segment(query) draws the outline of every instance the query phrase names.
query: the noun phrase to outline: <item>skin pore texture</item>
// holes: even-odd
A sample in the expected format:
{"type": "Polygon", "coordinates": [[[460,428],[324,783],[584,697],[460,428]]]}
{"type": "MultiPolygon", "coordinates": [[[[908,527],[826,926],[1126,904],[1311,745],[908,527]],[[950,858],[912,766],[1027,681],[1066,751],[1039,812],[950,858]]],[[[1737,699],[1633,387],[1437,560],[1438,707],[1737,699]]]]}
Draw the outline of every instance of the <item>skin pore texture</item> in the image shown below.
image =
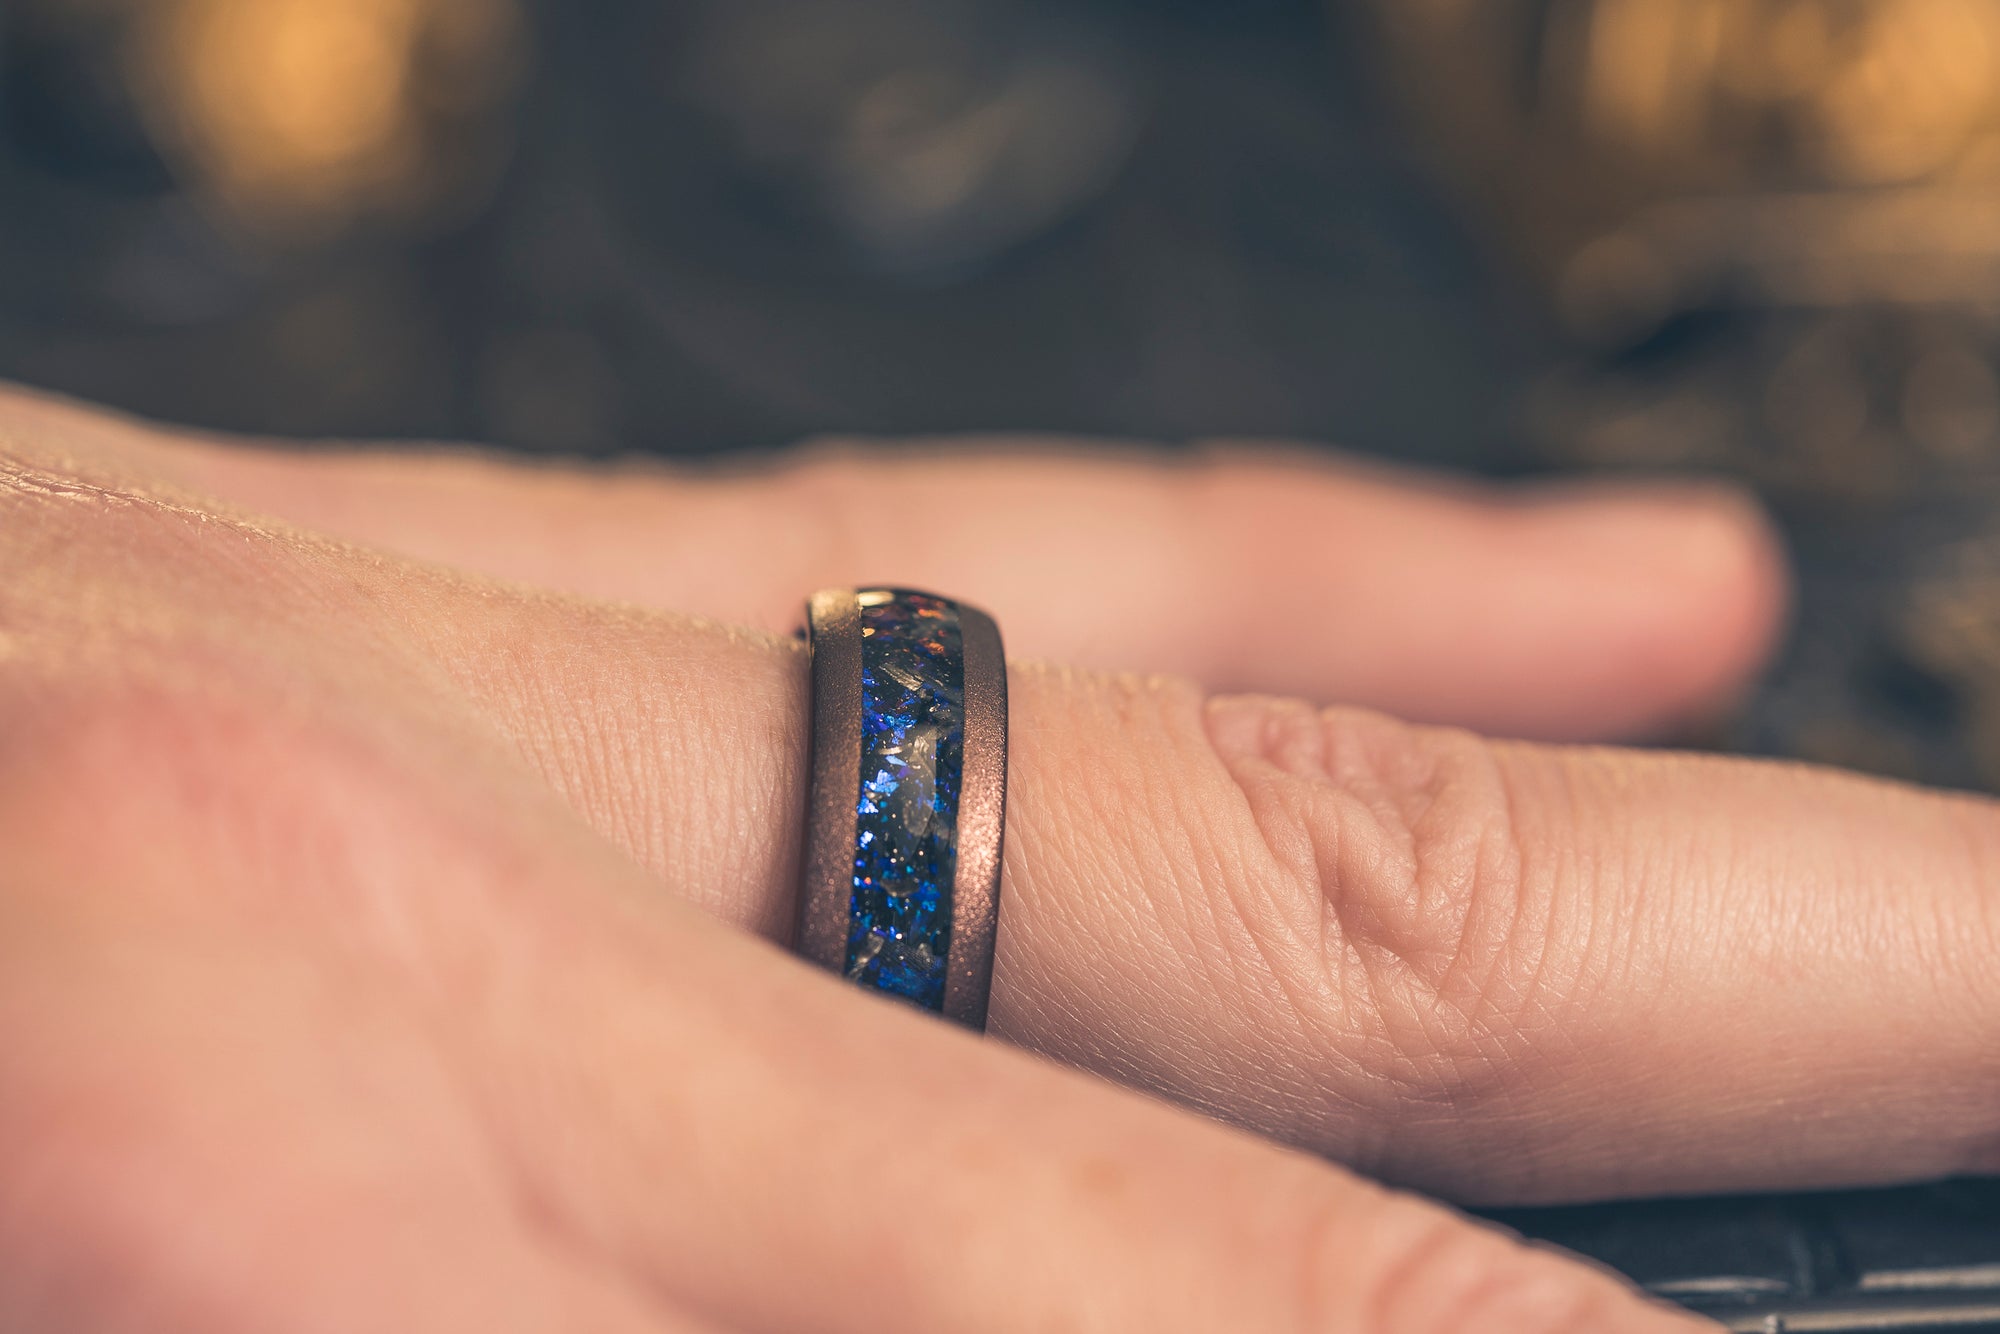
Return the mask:
{"type": "Polygon", "coordinates": [[[1721,709],[1767,650],[1782,614],[1783,570],[1760,519],[1737,497],[1695,486],[1498,494],[1256,450],[1178,462],[976,452],[902,459],[831,446],[761,475],[572,474],[455,455],[289,454],[184,438],[23,394],[0,402],[0,1023],[0,1328],[31,1330],[1021,1330],[1662,1331],[1700,1326],[1639,1302],[1613,1281],[1347,1172],[1479,1204],[1921,1179],[1995,1161],[2000,821],[1990,803],[1793,766],[1480,737],[1455,725],[1569,741],[1647,734],[1721,709]],[[786,957],[803,798],[806,662],[782,631],[805,591],[892,576],[987,604],[1021,654],[1183,674],[1146,675],[1015,662],[1008,824],[990,1042],[842,988],[786,957]],[[884,496],[919,511],[965,496],[967,531],[882,539],[857,514],[884,496]]]}

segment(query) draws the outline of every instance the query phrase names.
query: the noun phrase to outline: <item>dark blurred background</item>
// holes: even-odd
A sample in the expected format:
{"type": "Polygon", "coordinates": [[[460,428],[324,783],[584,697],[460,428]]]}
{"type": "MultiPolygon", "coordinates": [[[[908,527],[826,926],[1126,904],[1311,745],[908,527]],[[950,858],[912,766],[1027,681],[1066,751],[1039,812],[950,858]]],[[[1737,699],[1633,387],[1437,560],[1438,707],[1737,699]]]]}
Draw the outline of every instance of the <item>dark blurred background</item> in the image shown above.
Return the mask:
{"type": "MultiPolygon", "coordinates": [[[[479,439],[529,450],[694,454],[774,448],[811,434],[1031,430],[1185,441],[1207,435],[1284,436],[1499,475],[1554,470],[1706,470],[1757,485],[1787,527],[1804,587],[1792,643],[1756,699],[1710,742],[1952,785],[2000,785],[2000,0],[339,0],[0,0],[0,375],[186,423],[288,435],[479,439]]],[[[1539,1212],[1508,1220],[1592,1252],[1747,1329],[2000,1329],[2000,1190],[1964,1182],[1931,1190],[1539,1212]]]]}

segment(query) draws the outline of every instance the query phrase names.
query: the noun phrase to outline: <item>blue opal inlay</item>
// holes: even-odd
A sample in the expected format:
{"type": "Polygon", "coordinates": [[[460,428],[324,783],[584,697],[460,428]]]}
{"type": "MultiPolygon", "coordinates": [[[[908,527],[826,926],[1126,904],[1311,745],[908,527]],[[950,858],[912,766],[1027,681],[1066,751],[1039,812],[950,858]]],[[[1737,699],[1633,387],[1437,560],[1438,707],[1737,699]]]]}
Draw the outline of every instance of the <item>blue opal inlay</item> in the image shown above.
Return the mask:
{"type": "Polygon", "coordinates": [[[859,593],[862,640],[863,735],[846,973],[852,980],[937,1011],[942,1008],[952,924],[952,889],[956,867],[956,828],[963,755],[963,661],[957,606],[940,598],[908,591],[870,590],[859,593]]]}

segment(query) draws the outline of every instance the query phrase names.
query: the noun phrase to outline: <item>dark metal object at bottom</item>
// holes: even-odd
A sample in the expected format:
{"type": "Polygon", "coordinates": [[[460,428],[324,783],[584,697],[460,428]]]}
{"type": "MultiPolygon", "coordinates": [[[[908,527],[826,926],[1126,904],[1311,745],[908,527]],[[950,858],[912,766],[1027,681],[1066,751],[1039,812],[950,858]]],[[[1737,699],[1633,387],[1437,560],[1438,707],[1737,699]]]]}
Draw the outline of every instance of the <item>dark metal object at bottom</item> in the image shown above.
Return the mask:
{"type": "Polygon", "coordinates": [[[1869,1293],[1725,1315],[1714,1311],[1704,1312],[1740,1334],[1902,1334],[1964,1334],[2000,1330],[2000,1290],[1989,1289],[1981,1292],[1941,1294],[1912,1297],[1901,1294],[1869,1293]]]}
{"type": "Polygon", "coordinates": [[[1499,1211],[1492,1218],[1531,1237],[1559,1245],[1621,1272],[1659,1298],[1681,1304],[1742,1334],[2000,1334],[2000,1180],[1974,1178],[1913,1187],[1774,1196],[1671,1200],[1499,1211]]]}

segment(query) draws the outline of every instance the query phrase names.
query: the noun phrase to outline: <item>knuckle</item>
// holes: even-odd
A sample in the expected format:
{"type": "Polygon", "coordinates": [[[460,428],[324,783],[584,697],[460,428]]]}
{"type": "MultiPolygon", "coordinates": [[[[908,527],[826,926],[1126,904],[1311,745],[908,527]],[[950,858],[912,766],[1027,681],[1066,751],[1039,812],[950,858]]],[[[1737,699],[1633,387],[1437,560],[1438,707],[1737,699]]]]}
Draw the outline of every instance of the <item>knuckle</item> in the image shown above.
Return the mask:
{"type": "Polygon", "coordinates": [[[1560,800],[1561,767],[1456,730],[1410,726],[1371,712],[1248,697],[1208,699],[1186,682],[1019,671],[1007,862],[1014,936],[1003,933],[1002,978],[1000,1019],[1005,1032],[1062,1058],[1102,1066],[1110,1049],[1127,1077],[1357,1163],[1396,1164],[1409,1128],[1399,1114],[1413,1107],[1457,1109],[1505,1099],[1520,1087],[1542,1015],[1569,1005],[1577,935],[1559,913],[1544,820],[1522,826],[1522,810],[1560,800]],[[1157,1015],[1223,1016],[1193,1049],[1187,1024],[1160,1025],[1157,1015]],[[1126,942],[1115,954],[1076,947],[1092,938],[1126,942]],[[1063,997],[1061,1010],[1035,1008],[1036,995],[1063,997]],[[1247,1111],[1243,1080],[1261,1091],[1247,1111]]]}
{"type": "Polygon", "coordinates": [[[1280,701],[1219,699],[1208,704],[1207,725],[1217,756],[1241,795],[1279,891],[1291,901],[1290,913],[1321,934],[1321,957],[1358,959],[1370,992],[1475,1020],[1507,990],[1506,980],[1534,950],[1537,938],[1524,901],[1521,846],[1515,826],[1513,780],[1496,747],[1462,731],[1412,726],[1357,708],[1320,709],[1280,701]]]}
{"type": "Polygon", "coordinates": [[[1419,1131],[1405,1117],[1412,1110],[1511,1107],[1562,1045],[1560,1024],[1588,999],[1605,963],[1594,949],[1592,913],[1575,907],[1571,841],[1554,835],[1571,824],[1582,778],[1564,754],[1487,741],[1464,731],[1406,724],[1369,711],[1252,699],[1218,699],[1205,706],[1208,738],[1240,801],[1256,890],[1234,889],[1252,937],[1308,1042],[1346,1072],[1341,1087],[1360,1117],[1346,1116],[1338,1153],[1395,1175],[1423,1170],[1408,1157],[1419,1131]]]}

